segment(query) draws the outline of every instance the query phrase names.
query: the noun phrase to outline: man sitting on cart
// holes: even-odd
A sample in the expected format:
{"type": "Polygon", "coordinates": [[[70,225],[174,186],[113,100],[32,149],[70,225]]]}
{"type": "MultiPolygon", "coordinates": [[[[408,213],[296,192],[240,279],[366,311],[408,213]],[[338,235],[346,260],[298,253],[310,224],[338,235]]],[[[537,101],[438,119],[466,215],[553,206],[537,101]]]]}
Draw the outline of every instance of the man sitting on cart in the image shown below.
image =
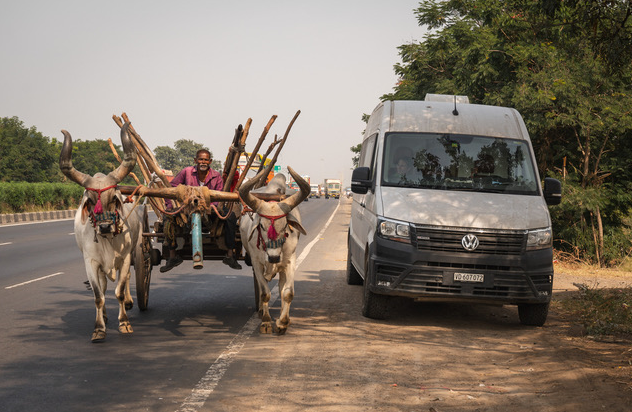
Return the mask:
{"type": "MultiPolygon", "coordinates": [[[[205,149],[200,149],[196,154],[195,160],[195,165],[187,167],[180,171],[170,183],[174,187],[183,184],[189,186],[205,186],[212,190],[221,191],[224,185],[221,174],[210,167],[212,160],[210,152],[205,149]]],[[[165,245],[169,251],[169,256],[165,265],[160,268],[160,272],[164,273],[168,271],[182,263],[183,258],[176,253],[177,246],[176,239],[178,233],[182,232],[183,227],[179,227],[172,219],[165,223],[165,245]]],[[[227,256],[223,259],[223,263],[234,269],[242,269],[241,265],[237,262],[234,256],[236,225],[236,217],[232,213],[224,222],[224,240],[228,249],[227,256]]],[[[217,201],[211,204],[217,205],[217,201]]],[[[168,206],[172,203],[168,201],[168,206]]]]}

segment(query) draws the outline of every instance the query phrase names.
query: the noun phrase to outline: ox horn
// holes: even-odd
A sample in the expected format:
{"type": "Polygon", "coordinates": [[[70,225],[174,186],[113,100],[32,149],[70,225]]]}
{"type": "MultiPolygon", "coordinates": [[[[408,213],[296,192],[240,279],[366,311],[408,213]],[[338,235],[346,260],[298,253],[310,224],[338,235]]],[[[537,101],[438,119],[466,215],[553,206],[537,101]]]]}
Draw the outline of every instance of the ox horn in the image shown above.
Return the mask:
{"type": "Polygon", "coordinates": [[[135,167],[137,158],[135,147],[129,136],[128,130],[130,124],[126,122],[122,127],[120,135],[124,153],[124,157],[117,169],[108,174],[118,183],[126,177],[135,167]]]}
{"type": "Polygon", "coordinates": [[[84,187],[86,183],[90,176],[75,169],[72,163],[71,157],[72,155],[72,139],[70,133],[65,130],[61,131],[64,136],[64,141],[60,155],[59,165],[62,172],[66,177],[84,187]]]}
{"type": "Polygon", "coordinates": [[[311,189],[309,183],[305,180],[288,165],[288,170],[290,174],[298,184],[300,190],[288,198],[280,202],[288,206],[292,209],[299,205],[303,200],[309,196],[311,189]]]}
{"type": "Polygon", "coordinates": [[[265,169],[260,172],[254,177],[242,184],[239,190],[239,195],[246,205],[250,207],[253,211],[257,211],[259,207],[263,201],[253,196],[250,192],[254,185],[262,179],[266,171],[265,169]]]}

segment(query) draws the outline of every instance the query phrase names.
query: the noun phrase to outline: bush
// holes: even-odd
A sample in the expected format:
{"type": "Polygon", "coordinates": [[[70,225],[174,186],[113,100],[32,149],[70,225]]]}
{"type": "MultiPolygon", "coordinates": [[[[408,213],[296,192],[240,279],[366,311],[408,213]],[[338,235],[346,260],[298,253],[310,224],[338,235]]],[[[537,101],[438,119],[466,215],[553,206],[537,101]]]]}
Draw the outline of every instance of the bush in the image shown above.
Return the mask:
{"type": "Polygon", "coordinates": [[[632,337],[632,288],[601,289],[583,284],[577,284],[580,293],[573,298],[565,300],[561,302],[562,307],[570,313],[571,317],[581,323],[586,333],[592,336],[599,336],[632,337]]]}
{"type": "Polygon", "coordinates": [[[83,194],[84,189],[80,186],[74,183],[38,183],[16,182],[0,182],[0,213],[20,213],[30,211],[59,210],[73,209],[76,208],[83,194]]]}

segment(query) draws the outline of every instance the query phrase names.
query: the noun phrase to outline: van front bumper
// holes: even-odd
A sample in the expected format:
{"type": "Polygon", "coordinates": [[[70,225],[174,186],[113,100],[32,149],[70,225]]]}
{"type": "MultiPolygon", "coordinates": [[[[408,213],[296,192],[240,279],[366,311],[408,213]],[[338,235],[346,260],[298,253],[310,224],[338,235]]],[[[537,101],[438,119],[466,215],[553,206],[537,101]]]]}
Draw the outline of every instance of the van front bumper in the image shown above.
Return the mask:
{"type": "Polygon", "coordinates": [[[503,304],[544,303],[551,301],[553,275],[553,263],[552,248],[530,251],[523,250],[508,254],[481,253],[477,254],[464,251],[434,251],[420,250],[417,245],[406,244],[376,237],[370,256],[368,279],[370,290],[377,294],[408,297],[419,299],[461,300],[503,304]]]}

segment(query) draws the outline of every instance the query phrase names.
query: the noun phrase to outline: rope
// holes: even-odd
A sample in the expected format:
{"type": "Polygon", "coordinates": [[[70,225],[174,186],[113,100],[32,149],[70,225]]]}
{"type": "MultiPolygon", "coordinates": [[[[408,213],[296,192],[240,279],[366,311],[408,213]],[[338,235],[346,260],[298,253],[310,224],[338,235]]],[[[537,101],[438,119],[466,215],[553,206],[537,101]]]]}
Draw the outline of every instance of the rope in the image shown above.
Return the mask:
{"type": "Polygon", "coordinates": [[[98,195],[98,199],[93,210],[95,214],[99,214],[103,212],[101,198],[101,193],[105,191],[113,188],[117,188],[116,184],[104,188],[102,189],[94,189],[96,188],[85,187],[86,190],[96,192],[98,195]]]}

